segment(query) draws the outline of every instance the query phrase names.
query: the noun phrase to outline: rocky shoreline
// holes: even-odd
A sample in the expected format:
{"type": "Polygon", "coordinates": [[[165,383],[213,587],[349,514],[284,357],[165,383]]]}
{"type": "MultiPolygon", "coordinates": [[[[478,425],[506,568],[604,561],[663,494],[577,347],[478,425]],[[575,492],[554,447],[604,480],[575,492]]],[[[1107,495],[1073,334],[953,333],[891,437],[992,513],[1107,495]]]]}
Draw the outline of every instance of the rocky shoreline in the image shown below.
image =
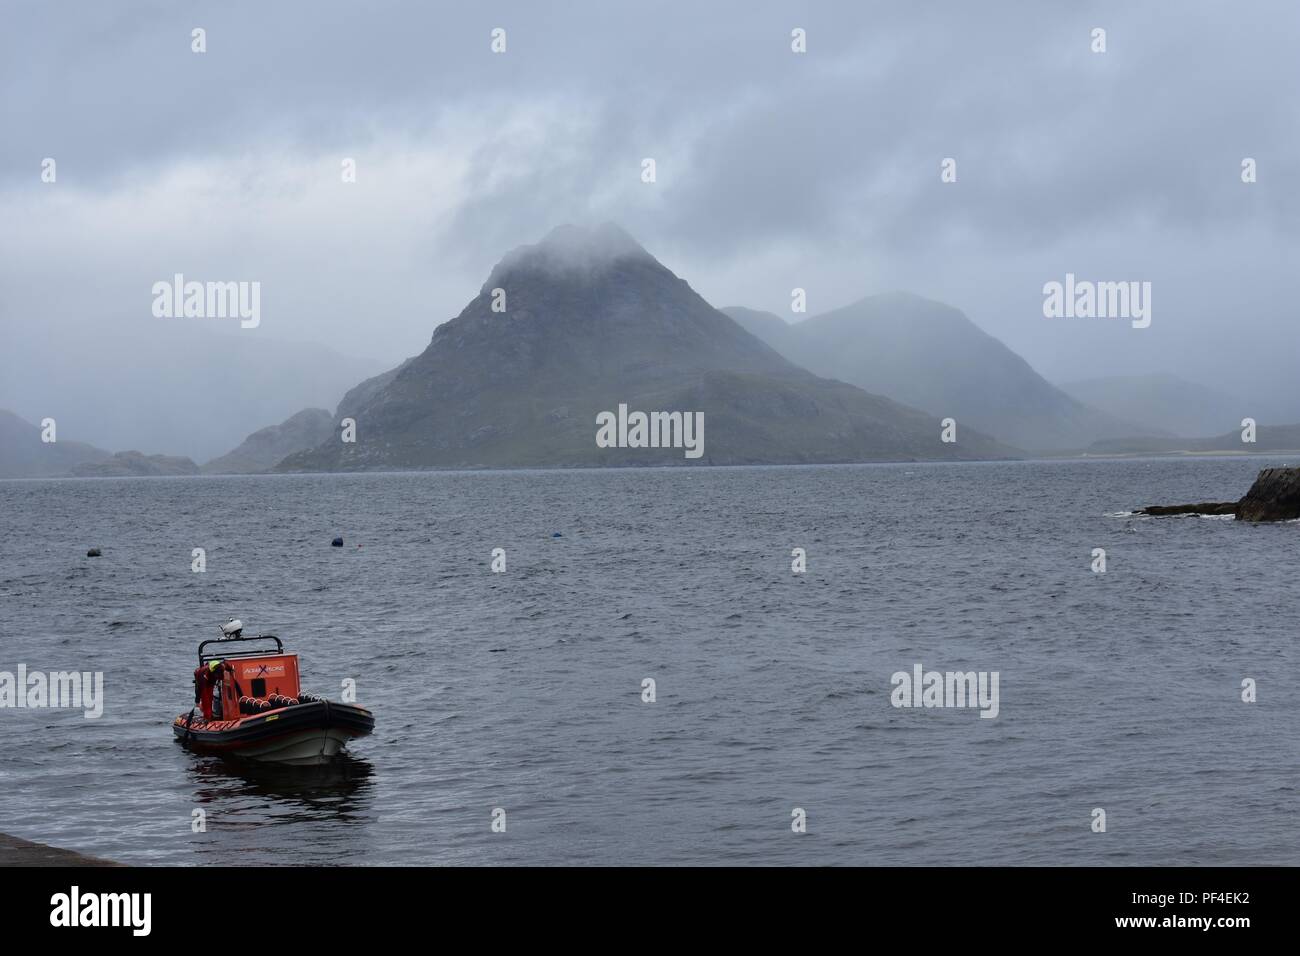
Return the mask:
{"type": "Polygon", "coordinates": [[[1135,513],[1153,516],[1165,516],[1189,514],[1204,515],[1234,515],[1238,520],[1250,522],[1267,522],[1300,519],[1300,467],[1277,467],[1262,470],[1245,496],[1237,502],[1204,502],[1195,504],[1155,505],[1140,509],[1135,513]]]}

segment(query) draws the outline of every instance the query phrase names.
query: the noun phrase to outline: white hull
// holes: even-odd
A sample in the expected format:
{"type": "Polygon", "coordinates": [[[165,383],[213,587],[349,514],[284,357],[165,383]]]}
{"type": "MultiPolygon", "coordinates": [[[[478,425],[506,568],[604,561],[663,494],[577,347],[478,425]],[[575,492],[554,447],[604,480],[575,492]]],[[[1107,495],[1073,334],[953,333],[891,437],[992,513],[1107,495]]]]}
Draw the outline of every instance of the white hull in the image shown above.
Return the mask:
{"type": "Polygon", "coordinates": [[[332,728],[306,730],[259,744],[251,744],[236,751],[237,756],[247,759],[293,765],[315,765],[324,763],[338,754],[350,737],[332,728]]]}

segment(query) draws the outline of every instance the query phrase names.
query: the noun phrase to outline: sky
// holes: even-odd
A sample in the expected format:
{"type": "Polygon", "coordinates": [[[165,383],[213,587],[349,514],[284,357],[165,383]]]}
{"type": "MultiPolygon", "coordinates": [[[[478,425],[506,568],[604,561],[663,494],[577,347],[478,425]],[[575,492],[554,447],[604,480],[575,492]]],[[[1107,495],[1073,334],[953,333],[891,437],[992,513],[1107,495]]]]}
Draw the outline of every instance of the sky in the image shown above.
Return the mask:
{"type": "MultiPolygon", "coordinates": [[[[1273,408],[1292,399],[1300,349],[1294,281],[1300,259],[1300,5],[1288,2],[734,2],[305,3],[169,2],[8,3],[0,11],[0,405],[32,417],[56,401],[73,410],[95,403],[94,369],[109,365],[148,379],[138,343],[165,322],[284,347],[306,342],[339,356],[338,369],[383,368],[425,348],[435,326],[459,313],[505,253],[563,223],[617,222],[714,305],[762,308],[791,318],[791,290],[804,289],[810,315],[880,292],[903,289],[954,304],[1052,380],[1172,372],[1273,408]],[[1151,282],[1151,323],[1043,316],[1043,285],[1069,274],[1097,281],[1151,282]],[[261,283],[260,321],[154,317],[152,285],[179,272],[189,279],[261,283]],[[806,30],[806,53],[791,51],[794,29],[806,30]],[[1256,182],[1242,182],[1242,160],[1255,159],[1256,182]],[[956,159],[956,182],[940,179],[944,159],[956,159]],[[193,52],[193,29],[205,30],[206,53],[193,52]],[[42,182],[44,159],[55,159],[56,181],[42,182]],[[644,159],[655,159],[655,182],[642,181],[644,159]],[[505,52],[492,51],[494,29],[505,30],[505,52]],[[1106,52],[1094,52],[1094,29],[1105,29],[1106,52]],[[343,182],[342,165],[351,159],[357,181],[343,182]]],[[[167,362],[167,347],[154,347],[149,362],[167,362]]]]}

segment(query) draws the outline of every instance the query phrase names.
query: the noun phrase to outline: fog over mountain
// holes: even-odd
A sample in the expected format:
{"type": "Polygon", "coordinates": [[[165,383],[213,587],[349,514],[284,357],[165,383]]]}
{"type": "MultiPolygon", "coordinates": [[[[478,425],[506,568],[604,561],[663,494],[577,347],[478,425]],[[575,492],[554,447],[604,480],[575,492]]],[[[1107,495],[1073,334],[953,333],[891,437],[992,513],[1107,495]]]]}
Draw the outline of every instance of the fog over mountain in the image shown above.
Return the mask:
{"type": "Polygon", "coordinates": [[[1054,387],[1002,343],[985,333],[956,308],[904,293],[878,295],[791,325],[772,314],[741,308],[723,309],[742,325],[796,363],[822,375],[855,384],[942,417],[950,417],[1022,448],[1048,452],[1081,449],[1100,439],[1159,433],[1159,429],[1135,424],[1092,407],[1054,387]]]}
{"type": "Polygon", "coordinates": [[[1171,375],[1117,376],[1062,383],[1061,389],[1079,400],[1116,415],[1129,414],[1141,425],[1146,425],[1146,435],[1168,432],[1181,437],[1204,438],[1219,435],[1227,429],[1236,428],[1244,417],[1254,417],[1257,421],[1278,424],[1289,422],[1288,409],[1248,402],[1240,397],[1171,375]]]}
{"type": "Polygon", "coordinates": [[[1091,455],[1143,455],[1219,454],[1238,455],[1249,453],[1300,453],[1300,425],[1258,425],[1253,442],[1243,442],[1241,429],[1203,438],[1180,438],[1140,437],[1104,440],[1096,443],[1087,450],[1091,455]]]}
{"type": "Polygon", "coordinates": [[[42,441],[42,428],[38,425],[27,421],[7,410],[0,409],[0,477],[35,478],[68,475],[78,464],[100,462],[110,458],[110,452],[67,438],[59,439],[57,426],[54,433],[55,442],[42,441]]]}
{"type": "Polygon", "coordinates": [[[758,0],[619,6],[589,0],[548,5],[310,4],[115,5],[86,1],[7,8],[0,43],[0,404],[32,422],[48,415],[98,447],[208,458],[308,406],[332,407],[349,385],[424,348],[432,325],[460,313],[501,253],[562,223],[617,221],[712,303],[738,302],[790,318],[792,289],[805,289],[809,315],[826,313],[891,288],[954,304],[1052,383],[1115,376],[1178,375],[1300,422],[1294,374],[1300,358],[1291,275],[1300,256],[1300,71],[1288,68],[1300,37],[1300,6],[1267,2],[1097,5],[935,3],[920,17],[907,4],[796,4],[758,0]],[[1152,282],[1152,323],[1043,317],[1043,284],[1070,273],[1089,279],[1152,282]],[[180,272],[198,281],[260,281],[263,313],[257,329],[226,319],[154,318],[150,287],[180,272]],[[232,351],[197,349],[172,327],[193,326],[241,343],[232,351]],[[365,364],[363,370],[330,366],[320,347],[365,364]],[[807,30],[807,53],[790,52],[792,28],[807,30]],[[507,30],[507,52],[491,52],[490,30],[507,30]],[[206,29],[207,52],[191,52],[193,28],[206,29]],[[1107,30],[1106,53],[1091,51],[1093,28],[1107,30]],[[956,182],[940,181],[943,159],[956,159],[956,182]],[[1245,157],[1257,162],[1257,182],[1240,178],[1245,157]],[[44,159],[57,161],[57,180],[42,182],[44,159]],[[642,181],[644,159],[655,159],[655,181],[642,181]],[[340,176],[346,159],[355,160],[356,182],[340,176]]]}
{"type": "Polygon", "coordinates": [[[93,438],[93,442],[112,451],[134,449],[150,454],[184,455],[201,462],[231,450],[256,429],[278,422],[310,405],[332,407],[352,384],[384,367],[378,362],[345,356],[314,343],[277,340],[254,330],[223,330],[211,328],[222,320],[120,319],[87,329],[73,342],[49,324],[20,325],[7,331],[9,348],[0,353],[0,407],[8,407],[34,421],[52,416],[64,433],[93,438]]]}
{"type": "Polygon", "coordinates": [[[1020,454],[970,427],[960,428],[952,442],[943,441],[940,419],[843,383],[822,379],[788,361],[708,303],[619,227],[608,223],[594,228],[560,226],[537,243],[514,249],[497,264],[475,298],[451,321],[438,326],[425,352],[350,393],[337,415],[356,422],[355,442],[332,435],[313,449],[289,456],[276,467],[278,471],[387,469],[431,467],[811,463],[893,460],[999,458],[1020,454]],[[632,415],[675,415],[693,431],[650,427],[638,445],[632,415]],[[601,417],[618,416],[617,443],[601,442],[601,417]]]}

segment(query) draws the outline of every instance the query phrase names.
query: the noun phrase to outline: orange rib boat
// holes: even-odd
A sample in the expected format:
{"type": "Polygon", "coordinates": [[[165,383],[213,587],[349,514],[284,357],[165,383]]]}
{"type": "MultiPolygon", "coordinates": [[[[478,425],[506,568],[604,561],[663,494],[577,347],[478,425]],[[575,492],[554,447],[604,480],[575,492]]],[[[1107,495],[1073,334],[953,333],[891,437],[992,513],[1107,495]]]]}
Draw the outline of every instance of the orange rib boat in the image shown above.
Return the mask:
{"type": "Polygon", "coordinates": [[[174,735],[186,748],[196,752],[259,761],[296,765],[323,764],[338,754],[349,740],[371,734],[375,724],[373,713],[358,705],[333,701],[301,691],[297,654],[285,653],[282,642],[275,635],[242,636],[242,626],[236,620],[223,627],[223,638],[201,642],[198,649],[199,665],[195,672],[195,707],[173,720],[174,735]],[[261,641],[264,646],[243,646],[261,641]]]}

